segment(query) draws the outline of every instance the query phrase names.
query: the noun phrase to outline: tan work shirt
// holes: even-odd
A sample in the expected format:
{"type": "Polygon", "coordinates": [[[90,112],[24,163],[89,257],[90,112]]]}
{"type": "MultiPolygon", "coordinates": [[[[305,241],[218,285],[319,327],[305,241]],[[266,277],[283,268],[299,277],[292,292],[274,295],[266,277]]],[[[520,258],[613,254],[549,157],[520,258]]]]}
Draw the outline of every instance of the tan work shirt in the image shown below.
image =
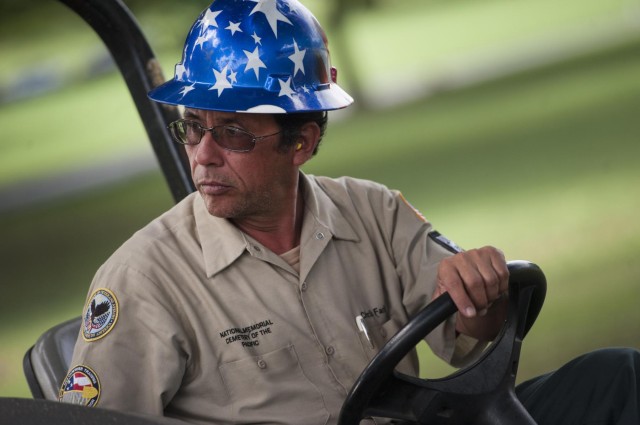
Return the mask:
{"type": "MultiPolygon", "coordinates": [[[[429,302],[436,283],[438,261],[452,254],[427,236],[433,227],[396,192],[371,182],[347,178],[333,179],[301,175],[305,204],[300,250],[299,273],[281,258],[223,219],[209,215],[199,194],[192,194],[132,237],[96,272],[85,312],[85,323],[73,355],[72,370],[61,390],[61,399],[132,412],[171,416],[198,423],[289,423],[298,425],[335,423],[345,396],[370,359],[403,324],[429,302]],[[363,318],[372,340],[371,344],[355,324],[357,315],[363,318]]],[[[432,350],[446,361],[452,362],[456,343],[453,318],[426,338],[432,350]]],[[[415,352],[399,366],[404,373],[418,374],[415,352]]]]}

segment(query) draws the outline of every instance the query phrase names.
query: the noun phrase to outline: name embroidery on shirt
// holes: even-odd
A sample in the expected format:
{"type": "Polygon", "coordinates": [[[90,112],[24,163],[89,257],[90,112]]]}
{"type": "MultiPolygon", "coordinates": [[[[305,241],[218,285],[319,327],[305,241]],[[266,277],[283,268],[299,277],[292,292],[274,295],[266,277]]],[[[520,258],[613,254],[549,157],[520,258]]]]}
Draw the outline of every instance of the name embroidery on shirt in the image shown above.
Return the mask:
{"type": "Polygon", "coordinates": [[[234,343],[239,343],[244,347],[254,347],[259,345],[260,341],[259,338],[272,333],[271,325],[273,327],[273,322],[269,319],[244,327],[233,327],[219,333],[221,339],[223,339],[227,345],[234,343]]]}
{"type": "Polygon", "coordinates": [[[375,307],[361,312],[360,314],[364,319],[373,317],[377,317],[388,314],[387,313],[387,307],[383,305],[383,306],[379,307],[375,307]]]}

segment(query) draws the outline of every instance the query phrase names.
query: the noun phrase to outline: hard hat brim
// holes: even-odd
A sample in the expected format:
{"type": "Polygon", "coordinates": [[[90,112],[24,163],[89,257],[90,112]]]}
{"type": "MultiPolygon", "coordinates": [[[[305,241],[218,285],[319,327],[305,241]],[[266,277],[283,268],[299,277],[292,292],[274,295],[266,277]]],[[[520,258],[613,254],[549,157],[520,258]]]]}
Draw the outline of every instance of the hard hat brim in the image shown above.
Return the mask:
{"type": "Polygon", "coordinates": [[[235,86],[231,89],[213,89],[207,84],[192,83],[173,79],[148,92],[149,98],[157,102],[174,105],[180,105],[188,108],[232,112],[263,113],[285,113],[323,111],[341,109],[346,107],[353,103],[353,98],[335,83],[325,84],[318,88],[311,88],[305,91],[290,92],[284,95],[282,91],[239,87],[235,86]]]}

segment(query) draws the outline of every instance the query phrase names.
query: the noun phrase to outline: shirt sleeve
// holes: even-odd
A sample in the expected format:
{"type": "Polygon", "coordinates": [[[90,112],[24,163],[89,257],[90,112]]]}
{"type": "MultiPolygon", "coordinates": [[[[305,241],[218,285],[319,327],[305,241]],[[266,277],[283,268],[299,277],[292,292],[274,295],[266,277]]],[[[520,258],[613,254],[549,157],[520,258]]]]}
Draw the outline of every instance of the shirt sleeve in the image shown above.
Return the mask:
{"type": "MultiPolygon", "coordinates": [[[[394,198],[393,202],[396,212],[393,218],[392,244],[398,267],[398,272],[403,285],[403,301],[409,317],[413,317],[431,301],[437,282],[437,271],[440,261],[455,254],[459,248],[434,230],[432,224],[398,192],[392,191],[394,198]],[[438,236],[430,238],[430,234],[438,236]]],[[[466,366],[479,357],[486,345],[472,338],[457,334],[455,330],[457,315],[453,315],[424,338],[433,353],[456,368],[466,366]]]]}
{"type": "Polygon", "coordinates": [[[163,415],[164,408],[179,388],[187,366],[186,339],[181,330],[175,309],[161,290],[144,274],[124,264],[107,262],[98,272],[91,286],[88,300],[83,313],[83,326],[76,344],[69,373],[60,390],[60,400],[136,413],[152,415],[163,415]],[[105,312],[110,308],[111,317],[106,317],[105,312]],[[94,389],[83,390],[88,385],[94,389]]]}

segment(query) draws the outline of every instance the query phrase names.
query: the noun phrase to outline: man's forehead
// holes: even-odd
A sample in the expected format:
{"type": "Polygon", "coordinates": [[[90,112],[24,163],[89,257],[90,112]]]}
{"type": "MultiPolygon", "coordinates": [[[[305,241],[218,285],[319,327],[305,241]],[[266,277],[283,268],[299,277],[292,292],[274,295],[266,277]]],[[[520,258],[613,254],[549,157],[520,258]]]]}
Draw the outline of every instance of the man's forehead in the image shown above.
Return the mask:
{"type": "Polygon", "coordinates": [[[273,116],[269,114],[243,113],[199,109],[191,108],[185,108],[183,114],[184,118],[198,119],[207,123],[223,124],[230,123],[266,123],[274,120],[273,116]]]}
{"type": "Polygon", "coordinates": [[[207,110],[191,108],[185,108],[183,114],[186,118],[188,116],[193,117],[208,118],[229,117],[233,117],[239,114],[238,113],[219,111],[207,110]]]}

